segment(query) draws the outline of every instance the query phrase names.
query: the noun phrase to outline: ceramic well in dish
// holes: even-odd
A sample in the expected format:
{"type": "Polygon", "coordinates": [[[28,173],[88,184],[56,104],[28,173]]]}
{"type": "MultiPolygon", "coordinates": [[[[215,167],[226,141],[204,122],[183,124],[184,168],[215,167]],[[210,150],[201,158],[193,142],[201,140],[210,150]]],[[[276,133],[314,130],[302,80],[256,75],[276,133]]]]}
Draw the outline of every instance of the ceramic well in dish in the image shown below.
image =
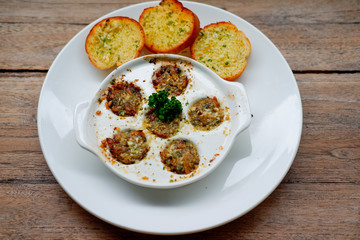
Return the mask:
{"type": "Polygon", "coordinates": [[[204,177],[214,170],[225,158],[231,147],[235,137],[249,126],[251,119],[250,109],[245,89],[241,83],[229,82],[222,79],[205,66],[187,57],[171,54],[152,54],[135,59],[117,68],[104,79],[94,97],[90,100],[77,104],[74,116],[74,129],[77,142],[84,148],[97,155],[106,166],[117,175],[130,182],[144,187],[163,188],[172,188],[182,186],[198,180],[204,177]],[[152,93],[156,92],[152,84],[151,78],[154,71],[161,63],[169,61],[175,62],[187,70],[190,81],[184,93],[176,98],[182,103],[184,120],[181,122],[179,132],[175,135],[167,139],[159,138],[146,129],[144,122],[144,114],[147,108],[147,99],[152,93]],[[114,129],[121,130],[127,129],[144,130],[150,149],[145,158],[138,163],[129,165],[122,164],[109,157],[100,146],[102,140],[113,136],[114,129]],[[143,97],[143,108],[133,117],[119,117],[106,108],[106,100],[98,101],[110,85],[113,78],[134,83],[142,89],[143,97]],[[178,138],[191,140],[197,146],[200,159],[199,167],[190,174],[176,174],[166,169],[161,161],[159,154],[169,140],[178,138]],[[216,96],[225,112],[224,121],[216,128],[209,131],[203,131],[197,130],[189,123],[187,113],[189,108],[193,102],[201,98],[216,96]],[[95,114],[98,110],[102,114],[95,114]]]}

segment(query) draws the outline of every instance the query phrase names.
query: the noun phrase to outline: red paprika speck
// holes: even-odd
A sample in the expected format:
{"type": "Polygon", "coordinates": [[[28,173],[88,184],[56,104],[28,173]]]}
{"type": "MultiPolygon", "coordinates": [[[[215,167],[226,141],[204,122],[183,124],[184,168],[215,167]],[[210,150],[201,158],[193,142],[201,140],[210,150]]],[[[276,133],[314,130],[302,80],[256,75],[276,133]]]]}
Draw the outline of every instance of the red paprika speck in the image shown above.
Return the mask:
{"type": "Polygon", "coordinates": [[[97,112],[96,110],[96,115],[99,115],[97,116],[101,115],[101,111],[99,109],[97,112]]]}
{"type": "Polygon", "coordinates": [[[213,158],[209,161],[210,163],[214,161],[215,160],[218,155],[219,157],[219,154],[214,154],[213,158]]]}
{"type": "Polygon", "coordinates": [[[109,104],[107,101],[105,104],[106,109],[109,110],[110,109],[109,104]]]}
{"type": "Polygon", "coordinates": [[[105,138],[104,140],[101,141],[101,145],[100,146],[101,148],[105,148],[107,146],[107,142],[105,138]]]}

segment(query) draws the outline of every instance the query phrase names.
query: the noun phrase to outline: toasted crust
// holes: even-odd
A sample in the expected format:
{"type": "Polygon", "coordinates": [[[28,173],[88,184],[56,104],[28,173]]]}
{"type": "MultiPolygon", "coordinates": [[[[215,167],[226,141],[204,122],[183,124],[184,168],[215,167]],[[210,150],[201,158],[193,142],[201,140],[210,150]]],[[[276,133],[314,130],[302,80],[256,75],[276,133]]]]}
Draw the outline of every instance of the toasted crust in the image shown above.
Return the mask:
{"type": "Polygon", "coordinates": [[[219,22],[208,25],[201,29],[199,34],[191,47],[191,57],[196,60],[202,63],[211,69],[221,77],[226,80],[232,81],[239,77],[245,69],[247,64],[247,58],[250,54],[251,50],[251,45],[246,35],[230,22],[219,22]]]}
{"type": "Polygon", "coordinates": [[[96,24],[91,30],[86,38],[85,49],[91,62],[99,69],[107,69],[112,67],[115,65],[119,66],[126,62],[139,56],[145,42],[144,38],[145,38],[144,32],[140,24],[136,20],[126,17],[112,17],[103,20],[96,24]]]}
{"type": "Polygon", "coordinates": [[[144,9],[139,19],[139,22],[143,28],[145,33],[145,45],[151,52],[158,53],[177,53],[189,46],[193,43],[200,30],[200,22],[197,16],[190,10],[183,7],[182,3],[176,0],[162,0],[159,6],[151,7],[144,9]]]}

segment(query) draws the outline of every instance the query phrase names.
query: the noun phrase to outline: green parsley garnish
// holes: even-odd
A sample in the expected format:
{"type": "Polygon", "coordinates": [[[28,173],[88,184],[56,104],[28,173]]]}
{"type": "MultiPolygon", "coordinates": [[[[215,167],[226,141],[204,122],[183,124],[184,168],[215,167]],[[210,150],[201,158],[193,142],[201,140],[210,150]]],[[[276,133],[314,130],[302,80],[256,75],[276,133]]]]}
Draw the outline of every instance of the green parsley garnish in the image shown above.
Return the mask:
{"type": "Polygon", "coordinates": [[[103,38],[105,39],[103,39],[100,47],[103,47],[106,42],[111,40],[106,37],[103,38]]]}
{"type": "Polygon", "coordinates": [[[169,92],[163,90],[156,93],[151,94],[149,97],[148,103],[150,107],[154,107],[155,109],[155,115],[163,122],[169,122],[176,118],[182,111],[182,106],[180,101],[178,100],[173,96],[169,100],[168,95],[169,97],[169,92]]]}

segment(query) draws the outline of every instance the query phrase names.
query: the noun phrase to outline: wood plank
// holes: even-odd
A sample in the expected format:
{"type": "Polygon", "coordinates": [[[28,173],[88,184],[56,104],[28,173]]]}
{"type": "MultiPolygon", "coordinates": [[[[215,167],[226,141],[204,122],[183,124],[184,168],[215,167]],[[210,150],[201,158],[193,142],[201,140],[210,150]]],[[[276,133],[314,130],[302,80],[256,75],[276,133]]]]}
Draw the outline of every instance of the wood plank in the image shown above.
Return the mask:
{"type": "MultiPolygon", "coordinates": [[[[270,2],[265,3],[261,1],[247,2],[228,1],[224,3],[216,1],[205,2],[226,9],[238,15],[243,17],[260,29],[264,34],[268,36],[281,51],[294,71],[359,71],[360,49],[358,25],[360,21],[360,16],[354,6],[357,1],[332,2],[322,1],[291,2],[283,1],[275,4],[270,2]],[[321,9],[321,13],[315,12],[311,9],[321,9]]],[[[52,61],[69,40],[86,25],[104,14],[129,4],[129,2],[119,4],[114,1],[102,4],[91,0],[84,9],[84,2],[72,3],[68,2],[64,4],[60,1],[28,3],[23,3],[20,9],[17,2],[5,1],[4,4],[13,11],[3,10],[0,20],[0,33],[4,39],[0,47],[1,54],[0,63],[2,69],[37,69],[44,70],[48,69],[52,61]]]]}
{"type": "MultiPolygon", "coordinates": [[[[17,141],[23,141],[20,139],[31,138],[37,138],[37,109],[38,101],[41,89],[46,73],[30,72],[7,72],[3,73],[0,73],[0,128],[0,136],[6,138],[13,138],[17,141]]],[[[1,139],[3,146],[10,147],[9,150],[13,150],[7,141],[1,139]]]]}
{"type": "MultiPolygon", "coordinates": [[[[237,1],[199,0],[198,2],[218,7],[231,12],[241,17],[255,25],[276,25],[321,24],[326,23],[345,24],[360,23],[360,18],[357,8],[353,6],[359,5],[359,0],[331,1],[324,0],[314,1],[310,0],[298,1],[276,0],[278,1],[264,1],[260,0],[248,1],[243,0],[237,1]]],[[[100,1],[102,0],[84,0],[64,1],[60,0],[34,1],[25,2],[20,0],[8,1],[2,0],[0,2],[2,6],[0,10],[0,22],[25,23],[31,23],[35,22],[42,23],[60,23],[87,24],[109,12],[134,4],[147,1],[135,0],[136,1],[128,0],[124,1],[112,0],[100,1]]],[[[191,9],[196,13],[197,9],[191,9]]]]}
{"type": "Polygon", "coordinates": [[[53,23],[86,25],[100,17],[108,13],[121,8],[145,1],[137,0],[118,1],[114,0],[99,1],[89,0],[63,1],[59,0],[35,1],[24,1],[18,0],[10,1],[2,0],[1,3],[2,7],[0,10],[0,22],[9,23],[53,23]]]}
{"type": "MultiPolygon", "coordinates": [[[[302,137],[298,153],[293,165],[283,182],[290,183],[315,183],[319,182],[352,183],[359,184],[360,166],[360,138],[359,117],[360,100],[358,95],[360,83],[360,74],[295,74],[302,95],[304,118],[304,124],[302,137]]],[[[38,182],[54,181],[52,176],[42,155],[38,138],[36,117],[38,99],[42,83],[47,73],[28,72],[0,73],[0,109],[2,113],[0,117],[0,130],[1,142],[0,146],[1,180],[5,182],[38,182]]]]}
{"type": "Polygon", "coordinates": [[[360,75],[355,73],[353,74],[338,74],[295,74],[295,77],[299,86],[301,96],[304,101],[312,101],[310,100],[323,101],[321,100],[343,103],[360,103],[360,95],[356,93],[360,90],[360,75]]]}
{"type": "Polygon", "coordinates": [[[281,25],[258,28],[271,40],[284,56],[293,71],[318,71],[322,72],[331,71],[359,71],[360,69],[358,62],[360,62],[360,55],[355,53],[360,52],[360,42],[355,39],[360,39],[359,24],[318,24],[316,25],[301,25],[295,26],[281,25]]]}
{"type": "Polygon", "coordinates": [[[25,23],[24,24],[2,23],[0,26],[0,33],[2,36],[2,43],[0,46],[0,50],[2,53],[0,56],[0,61],[1,69],[6,70],[48,70],[52,62],[60,51],[72,37],[85,26],[79,25],[51,24],[25,23]]]}
{"type": "Polygon", "coordinates": [[[303,147],[308,151],[310,150],[309,154],[330,154],[343,158],[347,157],[351,159],[360,159],[359,153],[360,141],[359,137],[360,135],[360,104],[360,74],[295,74],[300,91],[302,100],[304,117],[304,123],[302,143],[306,144],[303,147]],[[349,150],[349,153],[344,153],[349,150]]]}
{"type": "MultiPolygon", "coordinates": [[[[286,25],[276,26],[265,26],[260,28],[274,43],[282,53],[288,62],[293,71],[359,71],[360,56],[357,54],[360,50],[360,32],[357,24],[339,25],[327,25],[310,26],[304,25],[295,27],[286,25]]],[[[3,36],[4,40],[0,46],[0,50],[3,54],[0,55],[0,64],[4,70],[20,69],[29,70],[47,70],[50,66],[52,62],[60,51],[72,37],[85,26],[80,25],[58,24],[29,24],[23,23],[11,24],[5,23],[0,25],[0,34],[3,36]],[[37,32],[35,37],[33,32],[37,32]],[[14,42],[12,39],[18,39],[14,42]]]]}
{"type": "Polygon", "coordinates": [[[360,120],[360,94],[360,74],[295,74],[300,91],[302,99],[304,118],[302,137],[298,152],[294,162],[284,181],[293,183],[298,182],[350,182],[360,184],[360,130],[359,126],[360,120]]]}
{"type": "MultiPolygon", "coordinates": [[[[302,141],[298,153],[290,170],[284,181],[288,183],[325,183],[329,182],[334,183],[349,183],[360,184],[360,155],[359,146],[355,147],[340,147],[333,149],[332,146],[328,150],[324,150],[323,153],[319,153],[316,147],[308,149],[308,145],[311,145],[311,141],[302,141]]],[[[36,182],[37,181],[53,181],[52,173],[50,173],[45,160],[42,154],[39,143],[37,139],[31,139],[27,140],[22,139],[10,145],[8,149],[5,148],[0,150],[0,158],[1,180],[5,182],[22,181],[36,182]],[[11,151],[8,150],[13,144],[18,147],[12,147],[11,151]]]]}
{"type": "MultiPolygon", "coordinates": [[[[327,128],[323,127],[319,130],[315,127],[305,127],[299,149],[293,165],[284,181],[290,183],[313,183],[322,182],[345,183],[353,183],[360,184],[360,150],[359,137],[360,133],[358,128],[342,128],[342,131],[338,131],[337,128],[327,128]]],[[[39,142],[36,137],[30,138],[19,137],[11,138],[2,138],[3,145],[0,150],[0,161],[1,177],[2,181],[38,181],[38,172],[46,172],[44,178],[39,179],[42,181],[53,181],[53,177],[49,172],[46,162],[42,155],[39,142]]]]}
{"type": "Polygon", "coordinates": [[[326,155],[324,156],[309,156],[299,152],[292,165],[288,173],[282,183],[345,183],[360,185],[359,175],[360,173],[360,168],[359,159],[339,159],[335,157],[326,155]]]}
{"type": "Polygon", "coordinates": [[[41,150],[35,152],[29,151],[22,151],[0,152],[0,167],[1,173],[0,180],[0,184],[18,184],[22,183],[27,184],[39,184],[50,183],[57,184],[57,183],[46,163],[44,156],[41,150]]]}
{"type": "MultiPolygon", "coordinates": [[[[360,210],[360,186],[344,184],[281,184],[264,202],[243,217],[223,226],[205,232],[187,235],[187,239],[260,239],[357,239],[360,235],[360,220],[359,216],[360,210]]],[[[117,228],[98,219],[85,211],[69,198],[57,184],[37,184],[9,185],[3,183],[0,187],[0,203],[2,215],[0,219],[1,230],[0,239],[53,239],[55,235],[57,239],[98,239],[100,235],[102,239],[111,239],[119,237],[123,239],[166,239],[170,237],[150,236],[132,232],[117,228]]]]}

